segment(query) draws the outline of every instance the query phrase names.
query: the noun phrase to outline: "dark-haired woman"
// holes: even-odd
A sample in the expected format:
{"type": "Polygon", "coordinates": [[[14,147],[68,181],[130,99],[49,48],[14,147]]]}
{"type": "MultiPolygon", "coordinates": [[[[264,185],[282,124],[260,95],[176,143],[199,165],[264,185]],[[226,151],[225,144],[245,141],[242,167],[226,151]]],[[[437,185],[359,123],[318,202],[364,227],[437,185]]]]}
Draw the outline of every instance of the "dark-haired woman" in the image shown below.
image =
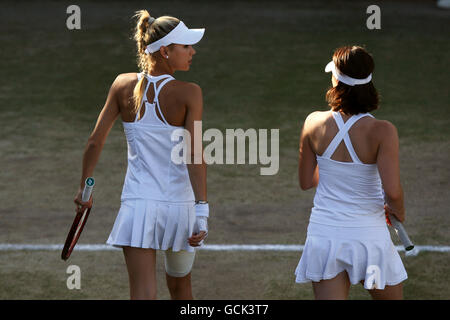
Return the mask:
{"type": "Polygon", "coordinates": [[[403,299],[402,283],[407,277],[405,269],[388,231],[385,213],[394,214],[401,222],[406,219],[399,170],[399,141],[396,127],[389,122],[375,119],[369,112],[378,108],[378,94],[372,82],[374,63],[370,53],[358,46],[339,47],[334,53],[332,61],[326,66],[325,72],[332,72],[332,88],[328,90],[326,97],[331,110],[311,113],[305,120],[300,140],[299,159],[299,183],[303,190],[317,187],[308,227],[304,250],[295,272],[297,283],[312,282],[315,299],[347,299],[351,284],[362,283],[374,299],[403,299]]]}
{"type": "Polygon", "coordinates": [[[165,258],[166,280],[172,299],[192,299],[191,272],[195,255],[194,248],[200,246],[207,234],[207,219],[209,215],[206,188],[206,167],[202,157],[202,150],[193,149],[194,140],[201,139],[201,134],[194,130],[194,122],[202,120],[203,105],[201,88],[197,84],[175,80],[172,75],[176,71],[189,71],[195,52],[192,46],[203,37],[204,29],[189,29],[177,18],[166,16],[155,19],[144,9],[137,13],[137,23],[134,37],[137,44],[140,73],[127,73],[118,75],[111,87],[106,102],[88,142],[84,155],[80,189],[74,200],[78,211],[92,204],[92,198],[88,204],[80,201],[85,178],[92,175],[107,136],[115,120],[120,116],[123,124],[128,146],[128,166],[121,198],[121,206],[107,243],[123,249],[129,277],[131,299],[156,299],[156,250],[163,250],[165,258]],[[191,136],[191,154],[183,155],[193,164],[179,163],[172,160],[172,149],[180,142],[173,139],[174,130],[186,130],[191,136]]]}

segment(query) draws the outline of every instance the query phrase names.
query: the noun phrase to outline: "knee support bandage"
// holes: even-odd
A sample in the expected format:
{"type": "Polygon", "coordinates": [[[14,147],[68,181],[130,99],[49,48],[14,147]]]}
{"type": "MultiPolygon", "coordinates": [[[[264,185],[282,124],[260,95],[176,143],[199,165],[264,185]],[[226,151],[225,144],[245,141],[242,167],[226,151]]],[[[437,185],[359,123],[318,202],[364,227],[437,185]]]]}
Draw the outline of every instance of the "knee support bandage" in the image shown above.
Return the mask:
{"type": "Polygon", "coordinates": [[[183,277],[190,273],[192,268],[195,257],[195,252],[190,252],[182,250],[174,253],[171,249],[165,251],[165,266],[166,272],[169,276],[176,277],[183,277]]]}

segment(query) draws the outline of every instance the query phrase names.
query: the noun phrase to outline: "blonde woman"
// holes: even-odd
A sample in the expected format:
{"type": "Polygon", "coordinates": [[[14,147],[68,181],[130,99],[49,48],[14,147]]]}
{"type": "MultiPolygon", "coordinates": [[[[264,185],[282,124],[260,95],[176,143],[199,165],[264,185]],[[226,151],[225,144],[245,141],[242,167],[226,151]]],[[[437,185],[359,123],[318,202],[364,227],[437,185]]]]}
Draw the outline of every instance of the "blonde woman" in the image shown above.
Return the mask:
{"type": "Polygon", "coordinates": [[[199,133],[194,130],[194,121],[202,121],[203,104],[201,88],[196,84],[177,80],[172,76],[175,71],[188,71],[196,52],[192,46],[203,38],[204,29],[188,29],[184,23],[177,18],[165,16],[154,19],[145,9],[136,13],[137,21],[134,38],[137,44],[139,73],[126,73],[118,75],[111,87],[104,107],[100,114],[95,127],[88,141],[84,154],[80,188],[74,201],[77,205],[77,211],[92,204],[92,199],[87,203],[80,201],[85,178],[92,175],[109,131],[118,117],[122,120],[128,145],[128,166],[121,197],[121,206],[107,243],[123,249],[129,277],[130,299],[156,299],[156,250],[165,251],[166,280],[172,299],[192,299],[191,272],[195,256],[195,247],[201,246],[208,232],[207,221],[209,209],[207,200],[206,169],[201,150],[194,150],[193,145],[199,133]],[[194,162],[178,164],[171,160],[171,149],[181,141],[173,141],[172,133],[181,127],[191,134],[191,153],[185,156],[202,160],[194,162]]]}

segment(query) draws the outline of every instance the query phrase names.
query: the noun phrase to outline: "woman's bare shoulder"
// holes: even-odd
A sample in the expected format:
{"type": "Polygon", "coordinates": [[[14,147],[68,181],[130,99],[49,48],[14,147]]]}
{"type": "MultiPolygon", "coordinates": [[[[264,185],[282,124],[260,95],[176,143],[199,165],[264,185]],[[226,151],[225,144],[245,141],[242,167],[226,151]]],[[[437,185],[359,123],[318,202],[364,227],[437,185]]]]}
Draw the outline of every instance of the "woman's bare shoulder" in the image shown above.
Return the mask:
{"type": "Polygon", "coordinates": [[[315,128],[315,127],[323,125],[330,117],[330,111],[314,111],[307,116],[304,123],[304,127],[307,127],[311,129],[315,128]]]}
{"type": "Polygon", "coordinates": [[[189,82],[180,80],[176,80],[172,81],[174,89],[185,95],[196,94],[196,93],[201,92],[201,87],[197,84],[193,82],[189,82]]]}
{"type": "Polygon", "coordinates": [[[130,73],[124,73],[118,74],[115,80],[114,79],[114,84],[118,87],[124,88],[125,87],[135,86],[138,80],[138,76],[137,78],[138,73],[134,72],[130,73]]]}
{"type": "Polygon", "coordinates": [[[387,120],[375,119],[372,118],[368,124],[370,127],[370,132],[371,132],[378,138],[382,140],[383,139],[390,139],[397,138],[398,140],[398,132],[396,127],[394,124],[387,120]]]}
{"type": "Polygon", "coordinates": [[[330,116],[330,111],[328,110],[326,111],[315,111],[309,114],[306,119],[310,121],[318,121],[326,119],[330,116]]]}
{"type": "Polygon", "coordinates": [[[171,95],[174,95],[181,100],[185,102],[189,102],[195,100],[202,99],[202,91],[201,87],[197,84],[192,82],[188,82],[179,80],[174,80],[168,83],[168,87],[171,95]]]}
{"type": "Polygon", "coordinates": [[[370,117],[364,117],[364,118],[360,120],[365,120],[365,124],[369,126],[372,131],[380,131],[380,132],[385,130],[389,131],[396,130],[396,127],[390,121],[381,119],[378,119],[370,117]]]}

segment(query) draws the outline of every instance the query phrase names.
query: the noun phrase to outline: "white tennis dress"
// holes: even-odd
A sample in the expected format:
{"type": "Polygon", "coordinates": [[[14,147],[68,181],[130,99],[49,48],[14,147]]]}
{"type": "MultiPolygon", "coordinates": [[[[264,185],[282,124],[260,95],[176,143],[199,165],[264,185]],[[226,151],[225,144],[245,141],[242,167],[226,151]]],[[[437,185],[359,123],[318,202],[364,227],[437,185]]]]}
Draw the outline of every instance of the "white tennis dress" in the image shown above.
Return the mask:
{"type": "Polygon", "coordinates": [[[187,240],[193,233],[196,216],[194,207],[195,199],[185,162],[178,165],[171,160],[171,153],[174,146],[181,141],[172,141],[171,137],[174,130],[184,128],[168,124],[159,106],[158,96],[165,83],[175,79],[169,75],[153,76],[139,73],[138,80],[143,76],[147,77],[148,83],[143,95],[143,101],[138,111],[134,122],[123,122],[124,129],[128,146],[128,165],[121,197],[121,206],[109,237],[106,243],[117,247],[126,246],[166,250],[171,248],[174,252],[182,250],[193,252],[194,248],[189,245],[187,240]],[[155,97],[153,103],[147,102],[147,91],[151,83],[154,88],[155,97]],[[138,120],[141,109],[145,103],[145,114],[138,120]],[[156,114],[157,107],[162,120],[156,114]]]}
{"type": "Polygon", "coordinates": [[[322,156],[316,155],[319,171],[319,181],[309,222],[304,250],[295,272],[296,282],[301,283],[335,278],[341,271],[347,271],[351,283],[355,284],[364,279],[366,289],[373,289],[368,287],[373,281],[365,281],[377,272],[375,284],[377,289],[384,289],[385,285],[395,285],[407,279],[407,274],[400,257],[393,243],[385,220],[383,191],[378,169],[376,164],[365,164],[361,162],[353,148],[348,131],[355,122],[365,116],[373,116],[368,113],[362,113],[351,117],[344,123],[339,112],[332,112],[334,118],[339,129],[336,135],[322,156]],[[343,139],[353,162],[343,162],[332,160],[331,157],[343,139]]]}

